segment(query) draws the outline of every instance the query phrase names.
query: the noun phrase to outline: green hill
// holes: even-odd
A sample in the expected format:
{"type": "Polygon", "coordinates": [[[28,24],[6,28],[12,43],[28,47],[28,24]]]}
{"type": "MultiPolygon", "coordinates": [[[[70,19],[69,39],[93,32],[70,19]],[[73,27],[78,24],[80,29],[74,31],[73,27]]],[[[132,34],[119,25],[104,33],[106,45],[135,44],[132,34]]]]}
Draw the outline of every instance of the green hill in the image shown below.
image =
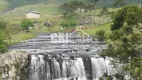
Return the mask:
{"type": "Polygon", "coordinates": [[[72,0],[1,0],[0,3],[0,14],[8,11],[9,10],[11,10],[18,7],[28,5],[32,5],[41,3],[48,4],[61,4],[72,0]]]}
{"type": "Polygon", "coordinates": [[[50,16],[53,15],[53,16],[57,14],[58,10],[58,7],[60,6],[56,5],[51,4],[53,5],[46,5],[42,3],[38,3],[40,4],[28,5],[24,6],[15,8],[14,10],[11,10],[5,13],[0,17],[2,17],[8,20],[21,19],[26,18],[26,13],[27,9],[29,11],[36,11],[40,13],[41,14],[41,18],[45,18],[50,16]]]}
{"type": "MultiPolygon", "coordinates": [[[[55,4],[59,5],[73,0],[1,0],[0,3],[0,14],[7,12],[9,10],[11,10],[18,7],[28,5],[33,5],[41,3],[48,4],[55,4]]],[[[105,6],[108,7],[112,7],[113,4],[115,0],[99,0],[98,5],[97,3],[98,8],[101,7],[105,6]]],[[[123,0],[127,3],[142,3],[142,0],[123,0]]],[[[86,1],[84,0],[77,0],[80,1],[86,1]]]]}
{"type": "Polygon", "coordinates": [[[0,13],[1,13],[5,12],[9,10],[9,5],[8,1],[5,0],[1,0],[0,3],[0,13]]]}
{"type": "Polygon", "coordinates": [[[0,3],[0,14],[8,11],[9,10],[14,9],[14,8],[26,5],[28,5],[40,3],[48,0],[1,0],[0,3]]]}

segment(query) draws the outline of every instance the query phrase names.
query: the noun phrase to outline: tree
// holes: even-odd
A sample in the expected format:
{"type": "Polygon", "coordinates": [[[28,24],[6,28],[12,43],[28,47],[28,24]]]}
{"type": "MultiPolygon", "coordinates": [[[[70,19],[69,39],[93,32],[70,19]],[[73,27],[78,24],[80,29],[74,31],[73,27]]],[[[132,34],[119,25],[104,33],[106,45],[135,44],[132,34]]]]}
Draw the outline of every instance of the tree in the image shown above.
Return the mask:
{"type": "Polygon", "coordinates": [[[5,53],[3,52],[7,51],[7,43],[4,41],[6,40],[8,36],[5,30],[1,29],[0,30],[0,52],[5,53]]]}
{"type": "Polygon", "coordinates": [[[0,29],[5,29],[7,27],[7,23],[2,19],[0,19],[0,29]]]}
{"type": "Polygon", "coordinates": [[[8,39],[9,35],[7,31],[7,25],[6,21],[5,21],[2,19],[0,19],[0,52],[5,53],[3,52],[7,51],[7,42],[6,44],[5,40],[8,39]]]}
{"type": "Polygon", "coordinates": [[[65,3],[59,7],[59,10],[62,15],[63,13],[63,17],[66,18],[71,15],[75,14],[76,11],[78,11],[76,10],[80,8],[81,9],[85,7],[85,4],[81,1],[72,1],[68,3],[65,3]]]}
{"type": "Polygon", "coordinates": [[[123,8],[123,9],[118,11],[113,18],[113,23],[111,27],[112,32],[113,30],[117,30],[121,28],[122,26],[123,28],[124,23],[125,23],[131,27],[131,28],[134,27],[141,31],[141,26],[138,24],[141,23],[142,17],[141,13],[142,15],[142,8],[138,7],[140,6],[134,5],[129,5],[131,6],[127,6],[123,8]]]}
{"type": "Polygon", "coordinates": [[[103,7],[101,11],[100,10],[100,14],[101,16],[107,14],[108,12],[108,11],[107,7],[103,7]]]}
{"type": "Polygon", "coordinates": [[[126,5],[125,1],[123,0],[117,0],[115,1],[113,6],[116,7],[121,7],[126,5]]]}
{"type": "Polygon", "coordinates": [[[87,0],[89,3],[90,4],[94,5],[95,7],[96,5],[99,0],[87,0]]]}
{"type": "Polygon", "coordinates": [[[108,39],[112,42],[110,43],[109,44],[108,49],[104,50],[104,52],[100,55],[113,58],[113,61],[117,63],[123,64],[123,66],[122,68],[130,74],[132,79],[137,80],[142,80],[142,65],[141,60],[142,62],[142,56],[141,37],[141,28],[138,27],[142,27],[138,24],[140,24],[142,20],[142,16],[139,14],[142,14],[142,8],[135,5],[131,5],[129,6],[124,7],[120,10],[119,10],[113,18],[113,23],[112,27],[113,29],[111,33],[107,39],[108,39]],[[136,32],[135,29],[137,28],[139,31],[140,29],[140,32],[136,32]]]}
{"type": "Polygon", "coordinates": [[[29,27],[33,27],[33,22],[29,20],[24,20],[21,22],[21,26],[23,30],[26,30],[26,32],[29,32],[29,27]]]}
{"type": "Polygon", "coordinates": [[[71,8],[70,8],[68,3],[65,3],[59,7],[59,10],[61,14],[62,14],[64,18],[67,18],[68,15],[74,12],[73,11],[71,8]]]}
{"type": "Polygon", "coordinates": [[[75,18],[71,18],[69,19],[63,19],[62,23],[61,24],[61,25],[63,28],[76,27],[76,26],[78,23],[77,19],[75,18]]]}
{"type": "Polygon", "coordinates": [[[87,0],[88,4],[89,8],[90,6],[90,12],[93,8],[95,11],[95,15],[96,13],[96,8],[97,2],[100,0],[87,0]]]}
{"type": "Polygon", "coordinates": [[[99,41],[103,41],[105,38],[105,31],[103,30],[99,30],[101,31],[96,32],[96,37],[99,41]]]}

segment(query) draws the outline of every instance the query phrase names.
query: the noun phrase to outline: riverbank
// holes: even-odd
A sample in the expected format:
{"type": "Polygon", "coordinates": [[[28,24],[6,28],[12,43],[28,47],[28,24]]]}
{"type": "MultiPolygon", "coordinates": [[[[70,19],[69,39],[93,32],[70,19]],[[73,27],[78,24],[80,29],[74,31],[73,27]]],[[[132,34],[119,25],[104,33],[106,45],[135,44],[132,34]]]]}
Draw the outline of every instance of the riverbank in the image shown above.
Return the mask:
{"type": "MultiPolygon", "coordinates": [[[[7,44],[12,45],[18,43],[22,41],[36,37],[35,33],[36,34],[41,33],[47,33],[62,32],[70,32],[75,28],[70,28],[66,30],[61,30],[61,27],[60,26],[56,26],[51,28],[50,29],[46,27],[42,27],[41,29],[33,29],[29,31],[31,32],[26,33],[28,32],[22,32],[24,31],[17,33],[19,34],[10,35],[11,39],[11,40],[12,41],[7,44]]],[[[97,31],[101,30],[105,30],[108,34],[110,30],[109,31],[111,23],[112,22],[104,24],[94,27],[96,26],[94,26],[86,28],[83,28],[81,29],[90,35],[93,36],[95,36],[97,31]]]]}

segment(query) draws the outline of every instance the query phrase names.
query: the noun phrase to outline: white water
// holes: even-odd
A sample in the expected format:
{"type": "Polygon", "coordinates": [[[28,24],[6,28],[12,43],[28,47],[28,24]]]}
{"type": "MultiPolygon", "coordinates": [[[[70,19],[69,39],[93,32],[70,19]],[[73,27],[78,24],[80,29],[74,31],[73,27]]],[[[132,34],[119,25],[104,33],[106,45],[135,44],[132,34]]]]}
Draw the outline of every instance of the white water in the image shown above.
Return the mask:
{"type": "Polygon", "coordinates": [[[103,58],[91,58],[92,64],[93,74],[93,78],[96,79],[100,78],[103,74],[107,72],[106,70],[106,66],[105,61],[103,58]]]}
{"type": "Polygon", "coordinates": [[[82,58],[78,58],[75,60],[63,60],[62,64],[60,63],[55,59],[51,60],[51,63],[47,61],[46,62],[43,55],[31,55],[31,60],[30,75],[30,80],[59,80],[57,79],[68,80],[70,78],[74,78],[74,80],[76,80],[77,77],[78,79],[79,80],[86,80],[86,78],[84,66],[82,58]],[[62,70],[61,68],[62,66],[62,70]]]}
{"type": "Polygon", "coordinates": [[[45,67],[45,63],[44,56],[42,55],[37,55],[39,56],[35,55],[30,56],[32,57],[31,60],[32,63],[30,67],[30,80],[45,80],[45,79],[49,80],[50,79],[50,75],[49,77],[50,74],[50,71],[49,66],[47,63],[45,67]],[[45,71],[46,70],[48,71],[45,71]]]}
{"type": "MultiPolygon", "coordinates": [[[[31,55],[30,72],[30,76],[29,74],[30,79],[28,80],[87,80],[85,65],[83,61],[83,58],[76,58],[75,60],[71,59],[66,60],[64,59],[60,60],[53,58],[55,59],[49,60],[48,59],[46,56],[42,55],[31,55]]],[[[108,59],[100,58],[91,57],[91,62],[87,64],[91,64],[91,72],[89,73],[93,73],[92,78],[93,76],[93,80],[100,80],[98,79],[104,75],[104,73],[106,73],[109,75],[112,75],[116,73],[117,72],[119,71],[115,69],[114,69],[112,65],[111,65],[109,60],[108,59]]],[[[4,80],[13,80],[9,78],[6,79],[6,76],[8,75],[3,73],[2,77],[5,78],[4,80]]]]}
{"type": "Polygon", "coordinates": [[[96,80],[97,80],[105,74],[103,73],[107,73],[108,75],[112,75],[116,73],[117,72],[116,69],[114,69],[112,65],[108,59],[100,58],[91,58],[92,65],[93,73],[93,79],[96,80]]]}

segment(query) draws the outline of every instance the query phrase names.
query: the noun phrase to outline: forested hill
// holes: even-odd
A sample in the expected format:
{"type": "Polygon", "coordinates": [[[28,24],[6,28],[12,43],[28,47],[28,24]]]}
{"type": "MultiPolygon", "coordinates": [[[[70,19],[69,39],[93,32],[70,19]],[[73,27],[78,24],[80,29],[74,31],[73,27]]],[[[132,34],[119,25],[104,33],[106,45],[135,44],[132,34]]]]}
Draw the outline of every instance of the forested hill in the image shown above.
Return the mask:
{"type": "Polygon", "coordinates": [[[0,0],[0,14],[8,11],[9,10],[22,6],[28,5],[32,5],[40,3],[51,4],[51,3],[54,4],[61,4],[72,0],[0,0]]]}
{"type": "MultiPolygon", "coordinates": [[[[9,10],[13,9],[17,7],[28,5],[32,5],[40,3],[51,4],[59,4],[57,5],[62,4],[73,0],[0,0],[0,14],[8,11],[9,10]]],[[[112,7],[113,3],[114,5],[115,0],[101,0],[99,1],[97,6],[100,7],[104,6],[108,7],[112,7]]],[[[127,3],[142,3],[142,0],[123,0],[127,3]]],[[[84,0],[77,0],[80,1],[86,1],[84,0]]]]}

